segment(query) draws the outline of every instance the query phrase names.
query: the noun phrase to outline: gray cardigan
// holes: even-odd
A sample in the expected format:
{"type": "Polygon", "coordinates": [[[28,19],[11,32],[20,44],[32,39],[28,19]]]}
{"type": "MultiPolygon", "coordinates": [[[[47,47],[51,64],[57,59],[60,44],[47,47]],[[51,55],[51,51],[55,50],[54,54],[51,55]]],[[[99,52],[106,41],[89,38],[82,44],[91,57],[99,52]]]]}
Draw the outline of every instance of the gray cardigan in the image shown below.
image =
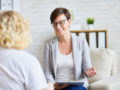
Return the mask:
{"type": "MultiPolygon", "coordinates": [[[[85,70],[91,67],[91,63],[90,56],[89,48],[85,38],[84,37],[76,36],[72,36],[72,47],[74,67],[75,80],[79,80],[84,82],[85,86],[88,86],[88,83],[83,72],[85,72],[85,70]]],[[[44,73],[47,80],[48,81],[55,83],[56,71],[57,70],[56,67],[57,69],[56,62],[57,52],[58,48],[57,50],[58,41],[58,37],[53,37],[55,38],[49,39],[49,40],[45,42],[44,55],[44,73]]]]}

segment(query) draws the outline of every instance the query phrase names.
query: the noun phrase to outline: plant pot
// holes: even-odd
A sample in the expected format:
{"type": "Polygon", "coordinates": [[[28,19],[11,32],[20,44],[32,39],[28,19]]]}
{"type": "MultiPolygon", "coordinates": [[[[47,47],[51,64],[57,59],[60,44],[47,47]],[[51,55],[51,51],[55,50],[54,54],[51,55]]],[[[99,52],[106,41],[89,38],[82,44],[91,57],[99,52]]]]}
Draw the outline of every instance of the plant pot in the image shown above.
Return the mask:
{"type": "Polygon", "coordinates": [[[94,30],[94,24],[88,24],[88,30],[94,30]]]}

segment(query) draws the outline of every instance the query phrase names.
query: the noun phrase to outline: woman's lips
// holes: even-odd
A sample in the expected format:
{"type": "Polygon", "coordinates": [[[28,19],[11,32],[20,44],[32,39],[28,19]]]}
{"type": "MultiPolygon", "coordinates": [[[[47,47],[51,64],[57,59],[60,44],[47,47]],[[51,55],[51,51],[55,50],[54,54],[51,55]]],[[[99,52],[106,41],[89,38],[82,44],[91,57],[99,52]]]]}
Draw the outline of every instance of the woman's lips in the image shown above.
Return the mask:
{"type": "Polygon", "coordinates": [[[59,29],[56,31],[60,32],[63,30],[59,29]]]}

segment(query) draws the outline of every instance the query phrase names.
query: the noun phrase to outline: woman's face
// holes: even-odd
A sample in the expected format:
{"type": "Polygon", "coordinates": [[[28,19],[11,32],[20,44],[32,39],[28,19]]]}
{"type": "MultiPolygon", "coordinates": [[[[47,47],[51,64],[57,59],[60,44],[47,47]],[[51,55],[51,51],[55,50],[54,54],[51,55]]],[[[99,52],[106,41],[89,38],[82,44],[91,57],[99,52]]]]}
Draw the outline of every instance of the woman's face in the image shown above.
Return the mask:
{"type": "Polygon", "coordinates": [[[69,27],[71,22],[70,19],[68,21],[65,15],[63,14],[62,14],[60,15],[54,20],[53,24],[52,24],[55,31],[57,35],[63,35],[67,32],[69,31],[69,27]]]}

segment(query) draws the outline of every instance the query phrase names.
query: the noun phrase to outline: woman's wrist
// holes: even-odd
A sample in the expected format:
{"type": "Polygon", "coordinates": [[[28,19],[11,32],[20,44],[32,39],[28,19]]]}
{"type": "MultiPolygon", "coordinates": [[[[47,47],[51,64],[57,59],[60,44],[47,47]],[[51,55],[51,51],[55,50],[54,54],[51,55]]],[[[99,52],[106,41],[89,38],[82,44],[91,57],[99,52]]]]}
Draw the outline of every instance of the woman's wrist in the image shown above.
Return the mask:
{"type": "Polygon", "coordinates": [[[55,85],[51,82],[48,82],[49,85],[55,85]]]}
{"type": "Polygon", "coordinates": [[[52,89],[51,90],[55,89],[54,88],[54,84],[52,82],[48,82],[48,87],[52,89]]]}

